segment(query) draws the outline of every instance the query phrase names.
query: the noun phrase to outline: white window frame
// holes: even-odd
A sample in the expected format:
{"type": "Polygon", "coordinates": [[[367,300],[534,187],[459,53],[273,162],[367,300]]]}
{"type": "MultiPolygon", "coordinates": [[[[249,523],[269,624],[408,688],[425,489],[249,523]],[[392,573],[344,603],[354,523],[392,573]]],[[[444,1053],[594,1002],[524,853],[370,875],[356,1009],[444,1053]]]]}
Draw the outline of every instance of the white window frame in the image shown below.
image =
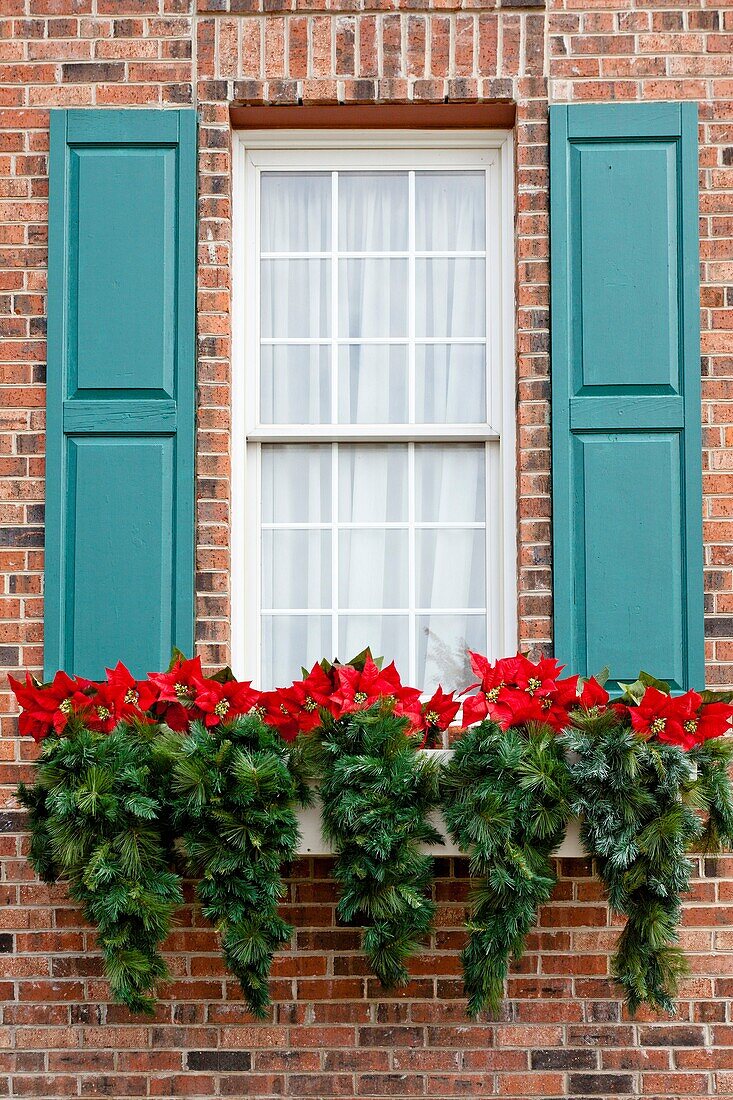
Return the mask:
{"type": "Polygon", "coordinates": [[[260,635],[259,583],[261,540],[251,534],[259,530],[259,511],[257,463],[250,460],[253,443],[356,442],[499,442],[486,450],[495,454],[498,467],[492,472],[487,465],[487,481],[498,485],[501,497],[499,516],[486,512],[488,655],[491,659],[517,651],[517,481],[516,446],[514,190],[513,141],[511,131],[469,130],[428,131],[406,130],[331,131],[327,130],[258,130],[233,133],[231,444],[230,587],[232,665],[239,676],[259,683],[260,635]],[[487,261],[487,319],[492,363],[499,367],[486,382],[494,424],[358,425],[308,424],[294,431],[280,425],[259,425],[259,321],[256,288],[259,257],[259,172],[294,167],[293,152],[297,152],[297,166],[321,171],[372,169],[387,166],[404,170],[489,168],[497,192],[486,199],[496,204],[496,216],[486,224],[498,228],[494,268],[487,261]],[[490,591],[493,572],[501,578],[501,592],[490,591]]]}

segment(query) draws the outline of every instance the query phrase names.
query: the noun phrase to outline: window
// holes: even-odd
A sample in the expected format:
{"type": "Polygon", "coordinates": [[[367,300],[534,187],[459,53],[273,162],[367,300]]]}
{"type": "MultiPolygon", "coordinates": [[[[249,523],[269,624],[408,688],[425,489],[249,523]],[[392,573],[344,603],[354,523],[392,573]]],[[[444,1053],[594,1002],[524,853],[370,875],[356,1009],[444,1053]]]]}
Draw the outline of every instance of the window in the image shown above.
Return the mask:
{"type": "Polygon", "coordinates": [[[307,133],[241,135],[236,190],[233,488],[233,626],[235,663],[264,688],[286,683],[322,655],[347,659],[369,643],[377,654],[396,661],[406,681],[431,689],[440,679],[452,686],[467,683],[466,646],[496,655],[515,649],[513,324],[509,137],[504,133],[307,133]]]}

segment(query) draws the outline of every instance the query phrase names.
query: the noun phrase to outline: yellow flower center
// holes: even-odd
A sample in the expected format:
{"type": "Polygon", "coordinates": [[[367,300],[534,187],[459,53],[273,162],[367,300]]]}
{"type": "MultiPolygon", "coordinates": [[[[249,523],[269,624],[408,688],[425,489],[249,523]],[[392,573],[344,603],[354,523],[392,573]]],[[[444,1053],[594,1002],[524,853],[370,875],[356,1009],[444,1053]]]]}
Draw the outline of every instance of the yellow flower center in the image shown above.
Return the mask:
{"type": "Polygon", "coordinates": [[[366,702],[368,698],[367,693],[363,692],[356,692],[354,698],[354,699],[357,704],[361,704],[366,702]]]}
{"type": "Polygon", "coordinates": [[[230,702],[226,699],[222,699],[215,705],[214,711],[219,717],[224,718],[230,708],[230,702]]]}
{"type": "Polygon", "coordinates": [[[72,711],[73,707],[72,702],[70,697],[62,701],[59,706],[59,710],[63,713],[69,715],[72,711]]]}
{"type": "Polygon", "coordinates": [[[657,734],[661,733],[665,729],[666,725],[666,719],[659,717],[654,719],[650,725],[650,729],[652,733],[657,734]]]}
{"type": "Polygon", "coordinates": [[[489,702],[493,703],[497,701],[501,691],[504,687],[504,683],[502,682],[485,693],[486,697],[489,702]]]}
{"type": "Polygon", "coordinates": [[[132,705],[136,705],[139,701],[139,693],[133,688],[129,688],[126,692],[124,698],[125,703],[132,705]]]}
{"type": "Polygon", "coordinates": [[[528,692],[531,696],[537,690],[541,687],[542,681],[536,678],[530,678],[528,681],[528,692]]]}
{"type": "Polygon", "coordinates": [[[698,725],[698,720],[691,719],[684,723],[684,730],[688,733],[693,734],[697,731],[698,725]]]}
{"type": "Polygon", "coordinates": [[[175,682],[174,688],[176,696],[180,699],[185,699],[189,697],[191,693],[188,686],[179,682],[175,682]]]}
{"type": "Polygon", "coordinates": [[[104,721],[110,718],[111,714],[110,710],[105,706],[97,706],[96,710],[99,718],[104,721]]]}
{"type": "Polygon", "coordinates": [[[304,703],[304,709],[308,712],[312,712],[316,709],[317,705],[315,701],[311,697],[307,697],[304,703]]]}
{"type": "Polygon", "coordinates": [[[426,723],[430,725],[437,725],[439,721],[439,716],[437,712],[433,710],[426,713],[425,718],[426,723]]]}

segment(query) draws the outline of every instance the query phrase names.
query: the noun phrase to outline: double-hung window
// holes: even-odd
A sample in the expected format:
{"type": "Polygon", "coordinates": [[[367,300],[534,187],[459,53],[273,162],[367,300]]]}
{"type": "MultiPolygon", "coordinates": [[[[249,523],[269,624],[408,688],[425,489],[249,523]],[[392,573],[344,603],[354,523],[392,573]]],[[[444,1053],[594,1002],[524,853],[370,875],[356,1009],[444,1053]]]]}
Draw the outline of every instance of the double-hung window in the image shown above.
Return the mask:
{"type": "Polygon", "coordinates": [[[232,532],[234,660],[264,688],[282,685],[323,655],[346,660],[365,647],[396,662],[406,681],[431,689],[440,679],[452,687],[466,682],[466,648],[498,655],[515,647],[515,489],[510,146],[506,135],[485,133],[292,133],[240,135],[235,211],[235,339],[232,532]]]}

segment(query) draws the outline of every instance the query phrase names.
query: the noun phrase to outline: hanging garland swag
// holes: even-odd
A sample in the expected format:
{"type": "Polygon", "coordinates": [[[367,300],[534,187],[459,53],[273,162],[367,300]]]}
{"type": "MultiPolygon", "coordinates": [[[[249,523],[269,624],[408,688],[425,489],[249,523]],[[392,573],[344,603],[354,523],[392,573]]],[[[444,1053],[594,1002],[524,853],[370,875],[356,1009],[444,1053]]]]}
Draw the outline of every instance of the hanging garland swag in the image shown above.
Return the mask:
{"type": "Polygon", "coordinates": [[[477,680],[462,703],[462,727],[450,761],[418,750],[437,746],[461,708],[454,695],[439,688],[429,702],[366,651],[347,664],[321,662],[287,688],[262,693],[235,679],[229,669],[205,677],[200,661],[175,653],[169,669],[138,682],[120,662],[100,683],[58,672],[50,684],[9,679],[20,705],[19,732],[42,743],[32,786],[20,785],[19,800],[29,810],[32,866],[47,883],[63,878],[96,930],[112,997],[134,1012],[153,1012],[157,984],[169,977],[161,949],[182,899],[181,874],[194,875],[203,913],[219,931],[225,963],[239,981],[249,1011],[261,1019],[269,1013],[268,979],[273,955],[291,940],[292,929],[278,913],[286,868],[298,850],[297,806],[308,804],[319,785],[324,832],[336,850],[339,919],[364,928],[362,944],[371,969],[386,990],[408,982],[410,960],[430,935],[433,917],[432,862],[422,846],[441,842],[429,815],[440,805],[453,840],[469,858],[473,885],[462,960],[469,1015],[498,1010],[511,960],[520,958],[526,936],[556,884],[552,857],[573,814],[580,817],[583,848],[595,865],[613,909],[626,918],[610,968],[632,1014],[642,1004],[670,1012],[686,965],[678,944],[681,900],[690,887],[690,849],[714,852],[733,845],[732,739],[733,694],[690,691],[673,697],[667,685],[644,674],[613,702],[599,678],[564,677],[553,658],[533,662],[523,655],[494,662],[469,653],[477,680]]]}

